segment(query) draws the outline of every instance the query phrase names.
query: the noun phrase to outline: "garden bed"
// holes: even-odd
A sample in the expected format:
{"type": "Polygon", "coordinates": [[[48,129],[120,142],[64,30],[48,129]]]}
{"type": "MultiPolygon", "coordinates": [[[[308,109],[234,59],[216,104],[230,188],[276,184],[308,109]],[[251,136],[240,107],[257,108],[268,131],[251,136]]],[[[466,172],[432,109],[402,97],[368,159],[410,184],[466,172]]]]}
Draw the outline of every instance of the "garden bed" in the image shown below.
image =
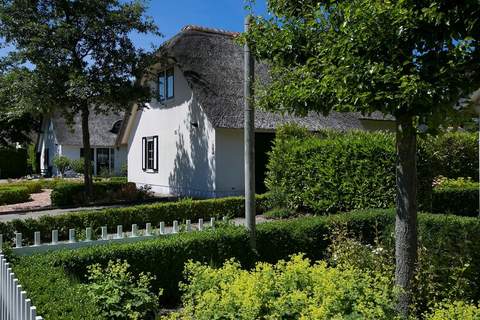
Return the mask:
{"type": "MultiPolygon", "coordinates": [[[[52,319],[99,319],[87,296],[83,294],[86,271],[88,266],[95,263],[106,265],[108,261],[125,260],[129,262],[133,273],[149,272],[157,277],[153,283],[155,290],[163,289],[164,293],[161,299],[162,305],[176,305],[180,298],[178,282],[182,280],[184,264],[189,260],[200,261],[213,266],[220,266],[227,259],[234,257],[246,268],[252,267],[256,261],[275,262],[297,252],[302,252],[314,261],[325,257],[333,231],[340,226],[347,227],[350,232],[368,243],[374,243],[378,236],[387,244],[391,244],[394,219],[393,210],[374,210],[322,217],[313,217],[262,224],[258,226],[257,239],[257,254],[250,249],[247,232],[243,228],[235,227],[227,227],[205,232],[188,233],[130,244],[121,244],[93,247],[72,251],[66,251],[42,255],[18,258],[14,259],[14,268],[16,273],[42,315],[52,319]]],[[[462,275],[470,283],[468,295],[477,301],[480,297],[480,233],[480,220],[473,218],[439,215],[419,214],[419,230],[422,247],[426,247],[435,259],[431,263],[446,282],[438,287],[439,292],[448,292],[449,271],[461,260],[468,261],[462,275]]]]}

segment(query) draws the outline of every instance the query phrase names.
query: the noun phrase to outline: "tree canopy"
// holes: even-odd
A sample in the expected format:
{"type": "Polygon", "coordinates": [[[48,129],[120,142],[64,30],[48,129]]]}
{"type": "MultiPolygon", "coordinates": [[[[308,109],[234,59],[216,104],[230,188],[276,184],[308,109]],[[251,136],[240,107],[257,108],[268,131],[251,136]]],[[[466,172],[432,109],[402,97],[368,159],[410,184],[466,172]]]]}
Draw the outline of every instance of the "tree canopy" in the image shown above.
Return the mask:
{"type": "Polygon", "coordinates": [[[257,58],[271,62],[272,83],[259,92],[260,104],[269,109],[287,112],[304,113],[311,110],[327,113],[331,110],[370,112],[377,111],[395,115],[408,113],[419,117],[419,121],[435,128],[454,111],[453,107],[459,98],[467,96],[480,86],[480,6],[478,0],[442,1],[422,1],[400,0],[393,1],[365,0],[342,1],[310,0],[269,0],[269,8],[273,15],[269,18],[258,17],[247,39],[255,49],[257,58]]]}

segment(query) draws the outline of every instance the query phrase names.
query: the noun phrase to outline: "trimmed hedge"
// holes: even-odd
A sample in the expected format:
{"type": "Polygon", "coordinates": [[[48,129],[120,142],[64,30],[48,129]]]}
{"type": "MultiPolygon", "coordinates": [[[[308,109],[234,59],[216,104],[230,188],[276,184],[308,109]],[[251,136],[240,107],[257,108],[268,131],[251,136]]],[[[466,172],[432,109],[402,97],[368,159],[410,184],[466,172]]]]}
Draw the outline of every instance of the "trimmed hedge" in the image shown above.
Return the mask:
{"type": "MultiPolygon", "coordinates": [[[[396,193],[395,170],[396,157],[395,152],[395,137],[392,133],[378,132],[350,132],[341,134],[327,131],[313,134],[297,126],[289,125],[279,129],[270,155],[266,184],[276,207],[292,209],[301,212],[324,214],[367,208],[386,208],[394,206],[396,193]]],[[[466,133],[449,133],[436,137],[424,137],[419,139],[417,155],[418,199],[420,210],[430,211],[432,203],[432,186],[433,178],[440,175],[451,177],[478,175],[478,138],[476,134],[466,133]],[[460,149],[462,155],[452,149],[460,149]]]]}
{"type": "Polygon", "coordinates": [[[62,182],[55,185],[51,195],[52,204],[56,206],[63,207],[82,205],[92,203],[108,203],[114,201],[127,200],[132,201],[136,199],[140,194],[134,183],[127,183],[123,181],[114,180],[116,181],[101,181],[93,183],[93,199],[87,200],[84,184],[79,182],[62,182]]]}
{"type": "MultiPolygon", "coordinates": [[[[373,210],[323,217],[313,217],[262,224],[258,226],[257,239],[258,256],[250,250],[246,229],[230,227],[202,232],[189,233],[128,244],[115,244],[20,258],[14,262],[14,269],[22,284],[29,293],[42,316],[54,319],[81,319],[89,302],[82,299],[75,304],[65,298],[82,289],[79,281],[84,281],[87,266],[96,263],[106,264],[110,260],[128,260],[133,272],[150,272],[158,277],[153,285],[164,290],[163,302],[178,303],[179,299],[178,283],[182,278],[183,267],[185,262],[191,259],[219,266],[228,258],[234,257],[246,268],[252,267],[255,261],[275,262],[297,252],[305,252],[306,256],[314,260],[323,259],[329,244],[328,237],[334,226],[346,225],[350,231],[366,241],[373,242],[376,233],[380,232],[383,237],[390,238],[395,218],[392,210],[373,210]],[[57,282],[64,283],[70,281],[71,285],[61,285],[66,292],[57,289],[57,282]],[[68,313],[59,304],[68,303],[68,313]]],[[[419,229],[422,245],[440,256],[453,252],[467,259],[470,264],[465,273],[471,284],[471,295],[474,300],[480,298],[480,220],[475,218],[439,215],[419,214],[419,229]]],[[[102,319],[92,314],[84,319],[102,319]]],[[[449,266],[445,265],[443,270],[449,270],[449,266]]]]}
{"type": "Polygon", "coordinates": [[[478,184],[477,186],[459,188],[451,187],[434,188],[432,196],[432,213],[450,213],[459,215],[475,217],[479,216],[479,194],[480,192],[478,184]]]}
{"type": "MultiPolygon", "coordinates": [[[[14,231],[21,232],[26,242],[33,243],[34,231],[40,231],[43,241],[51,241],[51,230],[58,229],[60,239],[68,239],[68,230],[73,228],[82,233],[86,227],[92,227],[94,233],[100,234],[101,226],[108,226],[109,232],[116,233],[116,225],[123,225],[126,232],[131,230],[131,224],[137,224],[141,229],[148,222],[158,226],[159,222],[171,223],[175,220],[183,221],[187,219],[194,221],[200,218],[207,219],[211,217],[220,218],[224,216],[233,217],[239,217],[244,215],[244,197],[229,197],[225,198],[202,200],[188,200],[131,206],[122,208],[113,208],[98,210],[74,212],[56,216],[42,216],[37,219],[14,220],[7,222],[0,222],[0,234],[4,234],[4,239],[14,238],[14,231]]],[[[269,200],[268,195],[257,195],[257,214],[261,214],[269,209],[269,200]]]]}
{"type": "Polygon", "coordinates": [[[0,184],[0,190],[5,188],[18,187],[23,187],[27,188],[27,189],[30,194],[35,193],[39,193],[43,190],[43,186],[42,182],[38,181],[23,181],[21,182],[16,182],[4,184],[0,184]]]}
{"type": "Polygon", "coordinates": [[[24,187],[2,187],[4,188],[0,188],[0,205],[13,204],[25,202],[30,200],[30,194],[28,188],[24,187]]]}
{"type": "Polygon", "coordinates": [[[4,148],[0,148],[0,179],[14,178],[18,178],[27,175],[27,163],[28,155],[26,149],[4,148]]]}

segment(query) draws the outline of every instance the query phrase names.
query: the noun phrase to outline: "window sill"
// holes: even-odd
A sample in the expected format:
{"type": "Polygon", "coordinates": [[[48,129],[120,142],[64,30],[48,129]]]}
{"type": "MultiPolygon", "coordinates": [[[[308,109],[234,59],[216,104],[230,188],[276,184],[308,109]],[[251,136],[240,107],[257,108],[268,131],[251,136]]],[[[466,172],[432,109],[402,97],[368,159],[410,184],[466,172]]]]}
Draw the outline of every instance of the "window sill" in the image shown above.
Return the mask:
{"type": "Polygon", "coordinates": [[[144,170],[143,171],[143,172],[148,173],[158,173],[158,170],[148,169],[144,170]]]}

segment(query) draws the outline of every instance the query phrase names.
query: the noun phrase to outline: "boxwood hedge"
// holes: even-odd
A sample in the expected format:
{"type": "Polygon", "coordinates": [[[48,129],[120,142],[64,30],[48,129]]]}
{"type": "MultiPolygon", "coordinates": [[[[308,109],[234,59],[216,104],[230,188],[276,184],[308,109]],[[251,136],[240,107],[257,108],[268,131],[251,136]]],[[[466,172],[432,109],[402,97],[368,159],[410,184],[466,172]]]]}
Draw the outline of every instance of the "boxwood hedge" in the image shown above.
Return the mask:
{"type": "Polygon", "coordinates": [[[29,200],[30,198],[30,194],[28,188],[24,187],[2,187],[4,188],[0,188],[0,205],[13,204],[25,202],[29,200]]]}
{"type": "MultiPolygon", "coordinates": [[[[313,134],[299,127],[290,125],[279,129],[270,155],[266,184],[277,207],[318,214],[333,213],[355,209],[372,208],[385,208],[394,206],[396,193],[395,172],[395,138],[393,134],[382,132],[350,132],[342,134],[327,131],[313,134]]],[[[430,211],[432,203],[432,186],[433,178],[440,175],[454,178],[459,177],[467,177],[478,178],[478,136],[472,133],[447,133],[438,137],[421,137],[418,142],[417,160],[418,174],[418,197],[420,210],[430,211]]]]}
{"type": "MultiPolygon", "coordinates": [[[[27,243],[32,243],[35,230],[41,232],[42,241],[51,241],[51,230],[58,229],[60,239],[68,239],[68,229],[75,229],[79,232],[84,231],[86,227],[91,227],[94,233],[100,234],[101,226],[107,226],[110,233],[116,233],[116,225],[123,225],[125,231],[130,231],[132,224],[137,224],[140,228],[144,228],[146,223],[150,222],[154,227],[162,221],[168,224],[175,220],[182,221],[188,219],[195,221],[201,218],[208,219],[212,217],[220,218],[224,216],[235,217],[244,216],[244,197],[228,197],[224,198],[203,200],[193,200],[187,199],[179,201],[139,205],[117,208],[112,208],[68,213],[56,216],[45,215],[35,219],[18,219],[7,222],[0,222],[0,234],[4,235],[4,239],[13,239],[15,231],[20,232],[27,243]]],[[[260,214],[269,209],[269,195],[257,195],[257,213],[260,214]]]]}
{"type": "MultiPolygon", "coordinates": [[[[246,268],[252,267],[255,261],[275,262],[297,252],[305,252],[307,257],[316,260],[323,258],[329,243],[328,237],[334,226],[343,225],[366,241],[372,241],[376,234],[389,239],[393,230],[394,216],[393,210],[375,210],[323,217],[310,217],[262,224],[258,226],[256,254],[249,247],[247,233],[243,228],[235,227],[219,228],[205,232],[187,233],[135,243],[91,247],[72,251],[63,251],[49,254],[18,258],[14,262],[14,269],[23,285],[39,309],[39,313],[47,318],[56,319],[100,319],[91,308],[86,298],[80,297],[74,304],[70,299],[81,292],[87,266],[94,263],[106,263],[110,260],[127,260],[135,272],[149,271],[157,277],[154,286],[165,289],[162,303],[179,303],[178,283],[182,278],[183,264],[190,259],[204,262],[214,266],[221,265],[226,258],[235,257],[246,268]],[[92,314],[85,316],[85,310],[90,310],[92,314]],[[58,282],[62,286],[58,290],[58,282]]],[[[419,231],[422,245],[440,256],[448,256],[452,252],[468,259],[470,263],[466,274],[471,284],[472,296],[478,300],[480,285],[480,220],[475,218],[441,215],[419,214],[419,231]]],[[[448,258],[441,260],[446,263],[443,270],[448,270],[448,258]]]]}

